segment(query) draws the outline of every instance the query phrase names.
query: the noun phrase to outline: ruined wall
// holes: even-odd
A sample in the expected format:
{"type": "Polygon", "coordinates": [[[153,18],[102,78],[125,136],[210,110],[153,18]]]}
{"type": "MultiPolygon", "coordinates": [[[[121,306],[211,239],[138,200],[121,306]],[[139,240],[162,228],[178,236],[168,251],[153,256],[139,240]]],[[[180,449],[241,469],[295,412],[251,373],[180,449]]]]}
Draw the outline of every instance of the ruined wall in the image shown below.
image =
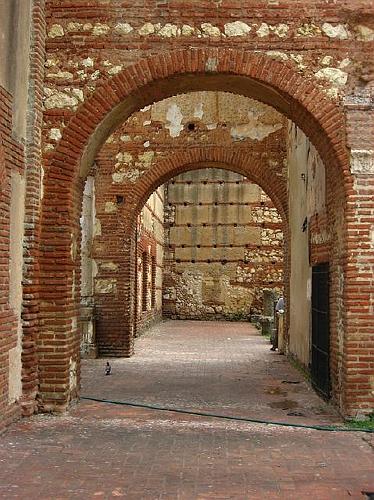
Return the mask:
{"type": "Polygon", "coordinates": [[[20,415],[20,405],[22,394],[22,322],[21,318],[22,308],[23,250],[26,182],[25,177],[25,146],[27,134],[28,90],[30,47],[31,1],[16,0],[11,2],[2,2],[0,6],[0,55],[2,63],[0,70],[0,247],[0,417],[0,432],[8,422],[20,415]]]}
{"type": "MultiPolygon", "coordinates": [[[[77,2],[48,0],[48,33],[46,71],[44,90],[44,150],[47,169],[53,172],[52,181],[46,181],[46,192],[54,194],[55,182],[68,191],[71,181],[71,171],[66,177],[60,176],[61,155],[65,160],[62,169],[76,169],[72,146],[79,157],[81,144],[92,132],[90,122],[97,124],[96,117],[103,118],[118,94],[125,95],[121,90],[140,87],[156,67],[143,63],[125,74],[119,72],[146,56],[155,56],[160,74],[177,75],[181,68],[188,67],[191,74],[198,68],[211,72],[224,67],[227,74],[238,72],[249,74],[245,54],[257,53],[266,54],[267,60],[261,68],[250,66],[251,76],[273,82],[280,91],[278,98],[291,96],[290,114],[307,130],[326,160],[327,180],[328,225],[332,233],[329,253],[334,271],[332,294],[337,305],[333,315],[334,333],[351,347],[351,356],[345,353],[340,362],[341,375],[335,394],[343,394],[349,384],[349,398],[339,403],[366,410],[373,401],[370,371],[372,367],[373,298],[371,293],[373,269],[370,263],[372,248],[372,155],[371,150],[373,127],[372,81],[373,75],[370,65],[374,34],[372,1],[317,2],[258,2],[255,7],[245,2],[231,4],[206,2],[181,5],[149,1],[146,6],[136,3],[124,6],[123,2],[102,0],[77,2]],[[101,86],[94,99],[75,120],[75,111],[101,86]],[[185,48],[184,61],[176,60],[169,53],[177,48],[185,48]],[[242,49],[246,51],[234,57],[222,48],[242,49]],[[352,149],[351,173],[346,158],[347,146],[352,149]],[[349,138],[346,144],[344,112],[348,118],[349,138]],[[68,132],[53,155],[65,128],[68,132]],[[360,380],[366,381],[366,390],[357,387],[360,380]],[[330,101],[324,101],[315,89],[319,89],[330,101]],[[113,75],[119,75],[114,84],[109,83],[113,75]],[[206,47],[213,48],[206,60],[206,47]],[[285,65],[275,67],[275,60],[281,61],[285,65]],[[340,168],[344,169],[344,183],[340,175],[340,168]],[[346,245],[347,233],[351,238],[346,245]]],[[[144,90],[142,105],[172,93],[170,82],[162,81],[158,87],[144,90]]],[[[59,223],[49,216],[44,245],[53,252],[59,223]]],[[[66,323],[56,329],[56,338],[61,330],[72,349],[75,332],[70,318],[66,318],[66,323]]],[[[52,299],[44,307],[45,331],[55,326],[48,319],[48,312],[57,307],[52,299]]],[[[61,385],[65,384],[66,368],[55,365],[55,373],[60,375],[61,385]]],[[[69,292],[65,290],[67,309],[75,308],[69,292]]],[[[71,192],[65,197],[61,197],[62,212],[66,207],[71,192]]],[[[49,297],[48,283],[44,283],[43,294],[49,297]]],[[[64,222],[69,237],[71,222],[64,222]]]]}
{"type": "MultiPolygon", "coordinates": [[[[279,172],[279,182],[285,184],[284,170],[286,120],[272,108],[248,98],[220,92],[196,92],[163,100],[130,116],[123,126],[110,135],[97,156],[92,172],[95,177],[95,210],[92,252],[97,271],[95,275],[95,308],[97,316],[98,340],[101,353],[111,353],[122,333],[122,326],[113,314],[115,307],[121,307],[121,289],[133,281],[120,274],[124,262],[129,258],[121,244],[125,235],[121,233],[120,225],[126,221],[126,212],[132,204],[132,188],[146,173],[158,168],[161,162],[186,150],[186,146],[214,149],[225,147],[226,152],[235,151],[245,153],[250,161],[279,172]]],[[[248,183],[248,189],[235,184],[242,181],[242,176],[226,173],[223,178],[229,181],[222,190],[230,188],[218,201],[226,206],[226,212],[222,211],[222,224],[227,217],[232,230],[235,224],[239,225],[236,242],[233,235],[226,237],[223,252],[228,253],[226,269],[231,269],[221,284],[226,288],[232,307],[220,312],[225,315],[232,315],[233,303],[241,302],[240,314],[248,314],[253,302],[253,309],[261,309],[260,292],[250,293],[248,287],[257,280],[275,287],[281,283],[281,264],[263,270],[255,277],[259,256],[253,257],[253,246],[278,244],[272,251],[274,262],[281,246],[281,222],[269,200],[258,187],[248,183]],[[234,248],[240,239],[239,232],[250,233],[249,248],[234,248]],[[255,199],[258,206],[249,214],[246,203],[253,204],[255,199]],[[233,262],[238,259],[243,261],[239,267],[233,262]],[[252,227],[245,228],[250,216],[252,227]],[[245,298],[238,297],[244,290],[245,298]],[[244,259],[253,264],[244,265],[244,259]],[[267,226],[261,229],[263,220],[267,226]]],[[[147,201],[138,221],[137,232],[133,237],[137,262],[134,279],[135,315],[134,333],[138,334],[161,314],[162,249],[164,242],[162,223],[164,206],[163,189],[158,189],[147,201]],[[153,306],[151,290],[153,285],[156,290],[153,306]],[[152,277],[152,258],[156,267],[152,277]],[[144,281],[144,267],[147,275],[144,281]]],[[[171,202],[184,203],[185,192],[177,193],[179,200],[165,200],[166,205],[171,202]]],[[[179,167],[181,171],[189,167],[182,163],[179,167]]],[[[246,239],[242,233],[240,244],[246,239]]]]}
{"type": "MultiPolygon", "coordinates": [[[[92,226],[90,252],[91,272],[87,273],[89,283],[92,283],[92,300],[95,310],[99,354],[110,354],[116,339],[116,329],[110,330],[110,313],[120,299],[120,289],[129,282],[129,278],[122,274],[124,260],[130,257],[124,250],[123,242],[125,234],[117,231],[126,215],[121,213],[121,209],[129,200],[123,196],[118,178],[121,174],[116,167],[121,164],[119,159],[128,153],[120,152],[114,153],[112,148],[117,148],[124,143],[117,137],[118,142],[113,138],[98,157],[95,167],[95,189],[94,206],[89,215],[90,222],[92,226]]],[[[153,322],[161,318],[162,270],[164,239],[163,228],[163,216],[164,208],[163,189],[159,188],[149,197],[138,217],[136,230],[132,236],[134,245],[134,253],[131,257],[136,260],[136,264],[134,280],[135,314],[134,334],[137,335],[153,322]]],[[[138,156],[147,161],[147,155],[143,154],[138,156]]],[[[116,328],[121,329],[121,325],[114,321],[116,328]]]]}
{"type": "Polygon", "coordinates": [[[365,2],[359,2],[362,9],[361,13],[355,13],[355,4],[347,1],[329,4],[325,2],[305,2],[299,5],[292,2],[260,2],[255,9],[247,8],[244,3],[230,6],[207,2],[199,4],[193,3],[193,17],[189,8],[173,7],[167,4],[160,6],[156,0],[149,1],[146,9],[135,5],[123,7],[119,1],[110,2],[99,0],[77,4],[68,0],[62,0],[57,4],[52,0],[47,0],[47,53],[44,92],[45,118],[45,152],[50,153],[58,140],[58,135],[64,128],[78,106],[88,98],[99,84],[116,75],[124,68],[144,57],[160,52],[185,47],[225,46],[253,50],[285,63],[307,78],[315,77],[313,85],[319,86],[332,101],[336,101],[357,82],[370,57],[374,28],[371,17],[365,17],[365,2]],[[50,129],[56,129],[56,134],[50,135],[50,129]]]}
{"type": "MultiPolygon", "coordinates": [[[[288,165],[290,244],[291,261],[290,284],[290,299],[286,307],[289,307],[289,349],[307,368],[310,362],[311,336],[311,295],[312,291],[311,274],[311,242],[319,242],[323,234],[326,234],[327,227],[318,232],[315,224],[315,220],[326,220],[325,173],[325,168],[317,152],[303,132],[290,122],[288,141],[288,165]]],[[[327,262],[321,258],[318,262],[327,262]]],[[[324,255],[328,262],[328,255],[324,255]]]]}
{"type": "Polygon", "coordinates": [[[111,169],[111,185],[119,192],[125,184],[132,185],[146,172],[152,169],[163,159],[180,151],[185,151],[186,147],[223,147],[237,151],[247,151],[251,156],[251,161],[261,158],[272,167],[278,169],[281,177],[285,152],[286,120],[272,108],[254,100],[224,92],[194,92],[162,100],[131,115],[123,125],[107,139],[98,156],[101,164],[105,163],[107,170],[111,169]]]}
{"type": "MultiPolygon", "coordinates": [[[[84,122],[79,133],[69,135],[69,145],[59,151],[58,161],[63,155],[63,167],[55,170],[49,178],[54,151],[79,106],[102,84],[143,57],[169,52],[177,48],[227,47],[264,54],[272,60],[280,61],[303,77],[306,84],[298,98],[303,99],[311,89],[318,88],[345,113],[347,120],[347,143],[342,142],[344,123],[328,122],[335,111],[324,104],[322,121],[327,130],[334,130],[336,143],[345,144],[337,153],[343,158],[346,145],[351,152],[351,174],[346,172],[344,188],[337,186],[336,173],[327,165],[326,195],[328,211],[311,215],[309,225],[311,262],[322,262],[329,256],[332,267],[334,371],[338,373],[335,391],[341,407],[368,412],[373,405],[373,320],[373,195],[373,132],[374,128],[372,60],[374,33],[372,1],[311,2],[282,1],[249,3],[192,2],[180,5],[150,0],[145,6],[136,2],[129,6],[118,0],[71,1],[67,0],[6,0],[0,4],[0,37],[1,137],[5,158],[0,169],[3,189],[1,197],[2,303],[0,383],[2,408],[8,407],[10,385],[13,400],[19,398],[21,314],[20,293],[20,272],[23,267],[23,410],[31,414],[36,408],[36,394],[46,394],[52,408],[60,396],[69,401],[71,386],[57,391],[58,381],[79,383],[76,376],[79,368],[75,303],[65,303],[67,294],[58,295],[67,279],[48,279],[49,274],[62,260],[61,249],[67,240],[71,245],[70,210],[78,220],[75,204],[80,187],[74,187],[68,208],[63,206],[64,193],[69,189],[72,177],[63,170],[70,166],[70,151],[79,151],[82,130],[90,126],[84,122]],[[39,240],[43,174],[41,147],[44,155],[46,193],[52,191],[53,202],[48,198],[43,223],[51,239],[41,245],[39,240]],[[11,278],[14,284],[9,287],[9,248],[13,254],[11,278]],[[63,316],[56,321],[55,308],[63,302],[63,316]],[[58,344],[63,334],[67,352],[61,355],[58,344]],[[24,235],[22,227],[22,198],[26,199],[24,235]],[[61,214],[60,224],[53,228],[53,213],[61,214]],[[344,248],[347,234],[349,238],[349,256],[344,248]],[[40,260],[40,248],[50,252],[40,260]],[[19,250],[24,241],[24,262],[19,250]],[[44,276],[39,275],[41,266],[48,270],[44,276]],[[25,183],[23,163],[28,167],[25,183]],[[44,104],[44,124],[40,118],[44,104]],[[14,357],[9,365],[9,349],[14,357]],[[46,57],[44,42],[45,34],[47,38],[46,57]],[[43,149],[40,141],[43,127],[43,149]],[[11,299],[13,312],[8,312],[11,299]]],[[[207,122],[205,128],[200,126],[200,112],[197,108],[198,132],[193,138],[184,117],[179,124],[178,110],[174,109],[169,116],[170,130],[161,125],[161,135],[175,133],[182,124],[180,150],[200,139],[213,146],[215,142],[205,138],[205,132],[215,121],[207,122]]],[[[149,149],[141,132],[138,144],[146,149],[136,151],[127,174],[134,179],[153,165],[158,157],[166,156],[167,144],[164,153],[149,149]]],[[[107,201],[116,207],[111,216],[116,229],[115,212],[125,213],[122,205],[116,201],[119,186],[115,183],[107,201]]],[[[248,142],[246,121],[240,124],[236,136],[248,142]]],[[[110,91],[94,110],[100,114],[110,99],[110,91]]],[[[79,272],[74,271],[72,290],[78,290],[79,272]]],[[[227,147],[231,134],[227,131],[225,141],[219,136],[219,143],[227,147]]],[[[270,149],[275,142],[265,138],[261,145],[270,149]]],[[[207,70],[215,69],[215,58],[207,61],[207,70]]],[[[313,138],[322,150],[318,129],[313,138]]],[[[68,270],[74,267],[69,248],[68,270]]],[[[128,81],[144,81],[138,74],[128,81]]],[[[113,256],[122,258],[119,247],[113,256]]],[[[236,112],[241,109],[234,103],[231,108],[236,112]]],[[[163,95],[162,88],[153,96],[163,95]]],[[[317,102],[315,114],[321,111],[317,102]]],[[[123,275],[124,282],[131,277],[123,275]]]]}
{"type": "Polygon", "coordinates": [[[153,322],[161,319],[162,315],[162,286],[163,276],[164,242],[164,191],[161,186],[148,199],[138,218],[137,231],[137,274],[136,278],[137,282],[137,308],[136,315],[137,321],[136,334],[138,335],[153,322]]]}
{"type": "Polygon", "coordinates": [[[177,176],[166,185],[166,236],[164,278],[164,314],[168,317],[182,319],[248,319],[250,314],[262,312],[262,293],[265,288],[280,294],[283,287],[283,245],[282,222],[271,201],[262,190],[239,174],[219,169],[202,169],[177,176]]]}

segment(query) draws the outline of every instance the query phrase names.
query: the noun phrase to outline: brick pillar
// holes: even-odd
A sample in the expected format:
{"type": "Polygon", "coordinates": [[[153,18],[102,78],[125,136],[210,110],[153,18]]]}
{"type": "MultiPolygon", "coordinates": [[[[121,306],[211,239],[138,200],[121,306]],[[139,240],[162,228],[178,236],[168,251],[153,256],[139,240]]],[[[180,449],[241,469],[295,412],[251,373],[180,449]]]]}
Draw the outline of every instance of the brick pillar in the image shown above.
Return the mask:
{"type": "Polygon", "coordinates": [[[96,327],[99,356],[127,357],[133,355],[133,346],[135,318],[135,233],[124,226],[121,210],[108,214],[99,214],[101,223],[101,235],[96,240],[94,246],[94,258],[98,267],[98,272],[95,279],[94,299],[97,319],[96,327]]]}
{"type": "Polygon", "coordinates": [[[9,302],[10,252],[11,242],[10,223],[11,197],[11,169],[22,171],[22,162],[23,154],[22,147],[11,139],[12,124],[8,119],[11,114],[11,95],[0,86],[0,212],[0,433],[11,421],[19,416],[20,412],[17,400],[11,396],[9,378],[10,374],[9,353],[17,344],[17,319],[9,302]],[[14,162],[14,158],[19,158],[19,162],[14,162]]]}
{"type": "Polygon", "coordinates": [[[36,397],[38,389],[38,367],[36,343],[39,327],[39,291],[38,287],[39,271],[39,260],[40,211],[42,178],[41,157],[41,136],[43,113],[43,86],[45,51],[45,33],[46,29],[45,14],[45,0],[33,0],[32,19],[31,59],[30,64],[27,128],[26,161],[26,194],[24,240],[23,308],[22,316],[23,322],[22,379],[23,388],[22,407],[23,414],[30,415],[35,411],[37,406],[36,397]]]}
{"type": "MultiPolygon", "coordinates": [[[[348,250],[344,288],[345,293],[344,304],[346,311],[346,319],[344,363],[344,400],[343,405],[348,415],[372,412],[374,407],[374,265],[374,154],[366,155],[365,161],[371,164],[372,172],[355,174],[355,181],[356,194],[350,196],[349,205],[349,213],[347,218],[348,250]]],[[[353,169],[356,160],[353,158],[353,169]]]]}
{"type": "Polygon", "coordinates": [[[78,396],[80,381],[80,342],[79,319],[80,287],[80,234],[79,219],[82,205],[83,185],[82,179],[71,180],[57,163],[49,165],[45,185],[48,196],[44,198],[43,203],[40,261],[40,328],[37,340],[39,384],[38,403],[41,411],[64,411],[71,400],[78,396]],[[69,195],[65,197],[60,193],[69,189],[69,195]],[[70,188],[72,181],[74,188],[70,188]]]}
{"type": "Polygon", "coordinates": [[[343,389],[343,406],[347,415],[370,414],[374,407],[374,219],[374,153],[373,148],[374,126],[374,109],[372,104],[361,99],[361,104],[347,103],[348,143],[351,150],[351,170],[354,181],[354,188],[349,194],[347,215],[346,219],[348,251],[344,284],[345,332],[345,345],[343,363],[344,370],[343,389]]]}

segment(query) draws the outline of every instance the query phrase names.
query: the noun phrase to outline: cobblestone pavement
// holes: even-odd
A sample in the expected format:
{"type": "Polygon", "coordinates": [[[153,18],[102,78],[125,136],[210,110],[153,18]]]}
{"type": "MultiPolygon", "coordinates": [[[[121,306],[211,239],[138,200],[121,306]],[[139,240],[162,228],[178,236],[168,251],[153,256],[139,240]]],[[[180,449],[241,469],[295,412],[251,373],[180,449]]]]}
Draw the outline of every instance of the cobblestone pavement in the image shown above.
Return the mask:
{"type": "MultiPolygon", "coordinates": [[[[312,495],[316,499],[365,499],[361,491],[374,491],[374,443],[370,435],[362,433],[339,433],[226,420],[84,401],[62,416],[38,416],[18,422],[0,437],[0,498],[40,499],[99,498],[123,497],[129,499],[301,499],[312,495]]],[[[112,376],[104,376],[105,360],[83,361],[83,395],[114,400],[128,400],[292,423],[324,424],[341,423],[337,414],[314,394],[296,369],[291,367],[284,357],[270,351],[268,342],[246,323],[168,321],[157,326],[137,341],[134,358],[110,360],[113,370],[112,376]]]]}

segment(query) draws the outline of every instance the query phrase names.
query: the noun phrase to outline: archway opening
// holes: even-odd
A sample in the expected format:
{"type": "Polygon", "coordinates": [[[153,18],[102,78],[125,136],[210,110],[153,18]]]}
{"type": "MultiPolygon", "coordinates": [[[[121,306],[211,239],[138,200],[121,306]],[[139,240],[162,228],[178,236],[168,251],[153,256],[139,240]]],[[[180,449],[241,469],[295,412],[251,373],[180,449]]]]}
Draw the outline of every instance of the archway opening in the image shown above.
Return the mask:
{"type": "MultiPolygon", "coordinates": [[[[163,186],[163,259],[158,259],[162,274],[162,313],[164,318],[188,320],[192,319],[242,321],[259,320],[264,314],[264,295],[275,298],[283,294],[283,224],[278,212],[269,198],[260,187],[241,175],[218,168],[208,168],[186,172],[174,177],[163,186]]],[[[160,219],[153,194],[142,211],[139,223],[138,239],[144,240],[152,234],[157,245],[157,224],[160,219]]],[[[138,334],[144,327],[142,320],[137,328],[138,334]]]]}
{"type": "MultiPolygon", "coordinates": [[[[186,223],[186,228],[194,242],[193,252],[188,260],[191,267],[202,265],[215,270],[217,285],[233,304],[214,309],[208,305],[208,283],[204,285],[206,297],[201,300],[206,303],[199,315],[219,318],[236,319],[263,314],[261,283],[268,293],[278,284],[278,296],[281,282],[277,252],[282,243],[281,217],[285,218],[287,213],[286,182],[284,170],[287,121],[272,108],[252,99],[221,92],[195,92],[160,101],[135,113],[108,138],[97,157],[86,184],[83,208],[87,213],[83,226],[90,226],[84,232],[82,240],[82,312],[85,317],[87,303],[95,304],[98,349],[101,355],[116,355],[124,337],[120,314],[115,325],[113,312],[114,302],[124,304],[118,292],[123,286],[121,275],[123,234],[114,230],[123,217],[128,224],[127,235],[133,234],[137,263],[131,288],[135,298],[135,316],[132,320],[133,336],[137,335],[160,315],[155,302],[161,307],[161,296],[156,300],[155,283],[161,291],[160,266],[162,253],[167,254],[175,245],[172,241],[165,247],[162,238],[173,239],[176,228],[170,229],[170,209],[177,198],[178,208],[194,214],[194,219],[186,223]],[[169,196],[179,176],[184,170],[198,180],[200,175],[206,176],[193,186],[191,178],[185,182],[184,190],[169,196]],[[274,197],[279,213],[262,190],[259,183],[274,197]],[[257,266],[263,261],[269,265],[268,269],[260,271],[262,277],[258,280],[257,266]],[[204,234],[197,235],[199,229],[209,235],[210,243],[203,245],[204,234]],[[248,290],[250,281],[259,283],[256,290],[248,290]],[[267,244],[269,255],[259,256],[267,244]],[[217,281],[219,273],[223,275],[221,284],[217,281]],[[136,210],[141,213],[136,224],[136,210]],[[137,199],[135,211],[130,207],[137,199]],[[165,214],[167,228],[162,227],[165,214]],[[272,220],[272,209],[278,214],[272,220]],[[234,302],[242,302],[238,310],[234,302]],[[247,296],[241,300],[240,291],[247,296]],[[195,188],[194,195],[187,193],[195,188]]],[[[183,243],[176,253],[187,253],[192,241],[183,243]]],[[[179,268],[186,259],[177,255],[174,262],[179,268]]],[[[83,344],[87,344],[85,332],[83,344]]]]}
{"type": "MultiPolygon", "coordinates": [[[[92,123],[86,122],[93,108],[88,104],[72,121],[55,153],[46,178],[46,201],[56,188],[51,186],[56,178],[60,178],[61,171],[68,173],[60,183],[70,182],[72,173],[77,180],[79,162],[81,175],[86,175],[90,165],[98,150],[108,136],[130,112],[144,105],[184,90],[197,90],[201,88],[239,92],[272,104],[302,127],[314,141],[324,160],[329,162],[326,172],[327,188],[327,209],[323,215],[327,218],[331,215],[329,222],[331,231],[323,243],[327,249],[322,257],[334,260],[333,273],[339,272],[336,262],[344,253],[344,245],[330,246],[339,228],[344,234],[344,227],[340,225],[339,210],[344,210],[344,187],[342,172],[346,166],[342,155],[338,153],[339,140],[328,125],[333,115],[339,122],[340,116],[336,108],[327,103],[324,110],[320,100],[318,112],[313,98],[320,94],[308,86],[308,100],[303,103],[303,80],[295,93],[288,84],[283,84],[287,70],[273,60],[259,69],[258,60],[248,76],[243,77],[232,63],[215,55],[216,64],[202,56],[204,60],[203,66],[197,61],[182,61],[189,70],[178,68],[184,76],[174,78],[176,68],[170,73],[164,68],[161,74],[146,71],[139,87],[123,80],[125,72],[110,81],[116,88],[105,102],[102,88],[95,96],[97,106],[94,111],[100,119],[95,118],[92,123]],[[68,152],[66,148],[76,132],[82,140],[79,145],[68,152]],[[269,65],[284,71],[282,75],[272,76],[269,65]],[[191,78],[195,72],[206,74],[191,78]],[[82,119],[85,124],[82,130],[82,119]]],[[[119,194],[115,188],[110,191],[113,198],[106,213],[116,212],[125,214],[114,228],[123,235],[121,252],[130,256],[120,272],[128,278],[124,287],[118,291],[118,300],[128,308],[122,314],[124,321],[121,326],[129,332],[123,347],[117,353],[125,356],[131,354],[134,335],[133,317],[134,311],[132,280],[134,270],[132,266],[134,249],[133,244],[134,214],[143,204],[154,188],[179,170],[204,162],[208,162],[236,165],[234,170],[247,174],[248,155],[240,151],[235,162],[234,154],[226,151],[225,147],[218,147],[208,153],[206,148],[196,147],[166,158],[140,178],[138,182],[129,183],[119,194]]],[[[67,288],[61,295],[61,302],[69,302],[74,317],[61,322],[58,329],[69,338],[70,352],[67,373],[75,372],[78,339],[72,335],[77,333],[76,300],[74,296],[79,273],[71,273],[76,264],[77,215],[79,204],[76,198],[73,208],[69,207],[63,217],[63,225],[69,224],[68,251],[63,253],[65,261],[53,271],[56,275],[56,280],[62,279],[67,288]]],[[[268,182],[269,193],[274,201],[278,200],[285,213],[289,211],[287,187],[277,182],[268,182]]],[[[311,149],[309,139],[291,125],[288,129],[288,137],[294,136],[302,141],[301,149],[296,143],[290,149],[296,158],[301,151],[309,153],[311,149]]],[[[68,382],[55,400],[67,402],[77,391],[79,381],[71,375],[68,382]]],[[[61,225],[61,216],[48,209],[45,200],[44,226],[61,225]]],[[[50,229],[42,234],[51,243],[45,247],[47,253],[53,251],[54,232],[50,229]]],[[[259,175],[261,161],[251,161],[260,186],[266,181],[259,175]]],[[[45,329],[53,316],[42,312],[45,329]]],[[[59,307],[60,301],[54,300],[52,306],[47,299],[42,307],[59,307]]],[[[269,163],[269,168],[260,171],[270,176],[274,173],[269,163]]],[[[294,211],[295,225],[299,226],[299,212],[294,211]]],[[[303,296],[306,302],[310,301],[308,287],[303,296]]],[[[73,188],[71,196],[79,191],[79,181],[73,188]]],[[[337,338],[333,349],[342,349],[337,338]]],[[[195,125],[187,128],[190,133],[195,133],[195,125]]],[[[304,233],[305,216],[299,229],[304,233]]],[[[303,183],[307,176],[303,171],[300,178],[303,183]]],[[[42,272],[42,288],[47,286],[42,272]]],[[[305,250],[307,233],[302,245],[305,250]]],[[[333,323],[340,319],[334,316],[333,323]]],[[[334,313],[341,315],[341,310],[334,313]]],[[[300,165],[296,159],[294,163],[300,165]]]]}
{"type": "Polygon", "coordinates": [[[141,109],[111,134],[96,157],[87,186],[94,178],[96,199],[94,226],[92,290],[97,337],[96,352],[103,356],[128,356],[134,353],[134,340],[148,326],[163,316],[184,319],[257,319],[268,333],[272,333],[272,319],[275,299],[285,294],[287,305],[285,351],[289,351],[307,368],[310,362],[311,339],[310,304],[311,273],[308,220],[317,213],[325,214],[325,173],[321,159],[304,134],[274,109],[255,100],[220,92],[196,92],[167,99],[141,109]],[[280,251],[285,233],[284,263],[280,251]],[[274,206],[260,186],[273,196],[274,206]],[[125,251],[123,246],[124,238],[128,243],[125,251]]]}

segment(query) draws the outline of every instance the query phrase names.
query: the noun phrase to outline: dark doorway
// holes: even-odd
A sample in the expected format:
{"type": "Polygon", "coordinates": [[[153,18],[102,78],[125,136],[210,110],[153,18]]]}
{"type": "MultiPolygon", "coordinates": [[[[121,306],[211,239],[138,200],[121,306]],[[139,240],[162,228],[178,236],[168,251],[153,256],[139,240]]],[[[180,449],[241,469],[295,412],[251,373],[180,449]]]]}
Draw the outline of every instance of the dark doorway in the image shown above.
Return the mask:
{"type": "Polygon", "coordinates": [[[326,398],[330,398],[330,378],[329,355],[330,347],[329,314],[329,263],[324,263],[313,266],[312,271],[312,364],[311,369],[312,381],[314,388],[326,398]]]}

